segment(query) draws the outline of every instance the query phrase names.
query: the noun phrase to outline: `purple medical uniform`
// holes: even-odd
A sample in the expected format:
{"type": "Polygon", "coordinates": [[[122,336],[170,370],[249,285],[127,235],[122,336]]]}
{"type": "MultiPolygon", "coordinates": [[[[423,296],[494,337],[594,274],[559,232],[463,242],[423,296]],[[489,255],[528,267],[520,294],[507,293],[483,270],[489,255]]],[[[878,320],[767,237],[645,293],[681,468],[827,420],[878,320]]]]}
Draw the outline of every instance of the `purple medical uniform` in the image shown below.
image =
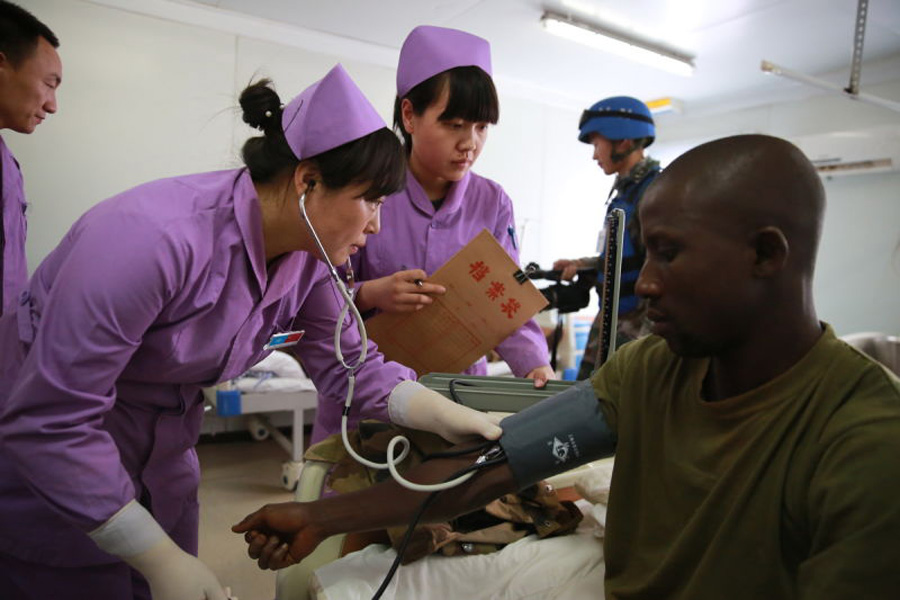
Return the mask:
{"type": "MultiPolygon", "coordinates": [[[[237,169],[150,182],[99,204],[83,215],[36,271],[18,305],[0,321],[0,551],[30,562],[63,566],[97,565],[119,560],[100,551],[85,533],[98,527],[132,499],[138,498],[176,542],[189,552],[197,553],[199,468],[195,451],[203,413],[201,388],[238,376],[266,355],[263,346],[277,332],[306,330],[296,349],[317,388],[339,397],[346,387],[346,375],[334,358],[332,341],[340,303],[321,262],[305,252],[288,253],[266,267],[259,202],[247,170],[237,169]]],[[[357,370],[355,419],[361,415],[387,421],[387,395],[399,381],[415,377],[411,370],[392,362],[388,364],[371,344],[367,362],[357,370]]],[[[357,329],[348,322],[344,325],[343,348],[348,360],[357,357],[360,346],[357,329]]]]}
{"type": "MultiPolygon", "coordinates": [[[[512,202],[500,185],[469,171],[463,179],[452,184],[441,207],[437,211],[412,172],[408,172],[406,189],[387,198],[381,209],[381,229],[384,234],[371,237],[355,260],[359,281],[384,277],[402,270],[419,268],[431,275],[486,227],[518,265],[519,258],[515,237],[515,226],[512,202]]],[[[516,376],[523,377],[535,368],[549,364],[548,346],[540,328],[532,318],[497,346],[496,350],[507,363],[516,376]]],[[[482,358],[467,369],[465,373],[482,375],[487,373],[486,360],[482,358]]]]}
{"type": "Polygon", "coordinates": [[[27,282],[27,267],[25,251],[26,227],[24,184],[18,163],[0,136],[0,214],[2,214],[2,230],[0,230],[0,301],[0,314],[4,313],[7,306],[14,303],[27,282]]]}

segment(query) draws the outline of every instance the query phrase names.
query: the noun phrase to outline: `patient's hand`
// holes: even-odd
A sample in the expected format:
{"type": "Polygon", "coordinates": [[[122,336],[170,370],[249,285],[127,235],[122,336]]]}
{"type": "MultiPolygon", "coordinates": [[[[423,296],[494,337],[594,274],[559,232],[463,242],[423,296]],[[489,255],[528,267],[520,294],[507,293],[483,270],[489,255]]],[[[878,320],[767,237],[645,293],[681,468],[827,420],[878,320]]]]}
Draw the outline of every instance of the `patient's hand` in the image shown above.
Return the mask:
{"type": "Polygon", "coordinates": [[[244,518],[241,522],[232,527],[232,532],[245,534],[245,540],[248,544],[248,555],[257,561],[260,568],[276,570],[295,564],[310,554],[327,536],[312,524],[316,522],[312,517],[310,505],[305,503],[289,502],[277,504],[269,504],[244,518]]]}

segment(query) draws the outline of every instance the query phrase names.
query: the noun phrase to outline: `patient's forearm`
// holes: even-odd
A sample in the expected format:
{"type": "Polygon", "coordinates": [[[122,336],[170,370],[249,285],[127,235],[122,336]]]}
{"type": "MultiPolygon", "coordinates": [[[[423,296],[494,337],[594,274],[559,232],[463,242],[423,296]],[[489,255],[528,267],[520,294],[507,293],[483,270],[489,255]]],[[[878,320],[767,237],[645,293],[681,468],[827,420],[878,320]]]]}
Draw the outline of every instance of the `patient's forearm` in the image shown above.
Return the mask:
{"type": "MultiPolygon", "coordinates": [[[[407,524],[429,493],[411,491],[392,480],[364,490],[314,502],[316,527],[328,535],[377,529],[407,524]]],[[[514,478],[506,463],[480,469],[471,479],[456,487],[439,493],[422,518],[426,522],[441,522],[482,507],[494,499],[515,490],[514,478]]],[[[437,483],[445,480],[461,469],[474,463],[477,454],[460,457],[430,460],[408,471],[404,476],[415,483],[437,483]]]]}

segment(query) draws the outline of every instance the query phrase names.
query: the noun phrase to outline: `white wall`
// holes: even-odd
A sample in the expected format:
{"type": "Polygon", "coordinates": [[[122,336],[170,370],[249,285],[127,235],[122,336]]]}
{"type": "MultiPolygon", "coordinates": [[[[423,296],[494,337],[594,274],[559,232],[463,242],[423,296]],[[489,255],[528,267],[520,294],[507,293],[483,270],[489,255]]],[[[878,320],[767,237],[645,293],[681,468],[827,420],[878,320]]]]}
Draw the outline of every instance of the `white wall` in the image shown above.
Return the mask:
{"type": "MultiPolygon", "coordinates": [[[[824,182],[827,197],[827,206],[814,287],[819,317],[832,324],[839,335],[861,331],[880,331],[900,335],[900,172],[827,178],[824,182]]],[[[687,114],[678,118],[664,117],[659,122],[659,144],[652,149],[666,163],[685,150],[697,144],[723,136],[744,133],[764,133],[791,139],[821,132],[866,129],[900,123],[900,114],[880,107],[847,99],[841,96],[812,92],[805,100],[717,114],[693,115],[687,114]]],[[[900,99],[900,80],[867,87],[863,76],[863,85],[867,94],[895,100],[900,99]]]]}
{"type": "MultiPolygon", "coordinates": [[[[378,56],[344,55],[334,44],[324,53],[228,31],[135,14],[80,0],[23,0],[23,4],[54,29],[61,39],[65,81],[59,91],[60,111],[29,137],[4,131],[4,138],[22,163],[30,205],[28,255],[32,271],[57,243],[74,220],[94,203],[139,183],[160,177],[237,166],[240,145],[253,132],[240,122],[236,95],[256,76],[271,76],[285,102],[340,61],[389,123],[394,91],[394,71],[382,51],[378,56]]],[[[582,256],[594,252],[612,177],[605,177],[591,160],[592,147],[576,142],[579,107],[567,108],[505,90],[502,74],[497,74],[502,120],[492,131],[475,171],[501,182],[515,202],[523,262],[536,261],[548,268],[555,258],[582,256]]],[[[876,329],[900,335],[900,174],[857,176],[828,182],[829,206],[816,284],[820,317],[834,324],[839,333],[876,329]]],[[[662,116],[658,121],[658,140],[650,152],[665,163],[696,143],[734,133],[759,132],[786,137],[899,122],[897,113],[833,96],[818,95],[802,101],[730,112],[662,116]]],[[[866,89],[867,93],[900,101],[900,80],[866,89]]],[[[289,39],[283,30],[274,39],[289,39]]],[[[628,93],[626,81],[620,93],[628,93]]]]}
{"type": "Polygon", "coordinates": [[[393,95],[392,70],[171,21],[139,15],[78,0],[32,0],[23,4],[51,26],[61,40],[60,54],[63,61],[63,83],[58,92],[59,111],[28,137],[4,131],[4,137],[22,165],[29,207],[28,259],[31,271],[53,249],[75,219],[95,203],[135,185],[161,177],[238,166],[240,145],[255,132],[241,122],[236,97],[253,78],[271,76],[285,102],[327,72],[337,62],[341,61],[386,119],[389,115],[393,95]]]}
{"type": "Polygon", "coordinates": [[[231,116],[220,112],[233,104],[234,40],[225,35],[114,11],[80,1],[36,0],[24,5],[50,25],[61,41],[60,53],[63,63],[63,82],[58,92],[59,111],[29,136],[3,133],[22,166],[29,205],[28,253],[30,270],[54,247],[73,221],[90,206],[111,195],[142,182],[167,175],[218,168],[227,162],[231,143],[231,116]]]}

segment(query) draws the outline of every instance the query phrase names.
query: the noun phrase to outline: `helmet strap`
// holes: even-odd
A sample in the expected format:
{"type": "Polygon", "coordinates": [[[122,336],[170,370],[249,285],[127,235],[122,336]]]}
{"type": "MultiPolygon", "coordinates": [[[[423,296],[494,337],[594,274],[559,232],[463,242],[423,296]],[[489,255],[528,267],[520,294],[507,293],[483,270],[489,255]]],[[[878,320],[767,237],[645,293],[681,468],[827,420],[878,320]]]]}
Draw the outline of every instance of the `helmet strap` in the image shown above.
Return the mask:
{"type": "Polygon", "coordinates": [[[637,140],[616,140],[612,142],[614,147],[610,153],[611,160],[615,163],[619,163],[631,154],[641,148],[643,146],[635,141],[637,140]],[[632,141],[630,149],[625,152],[619,152],[616,148],[619,144],[626,141],[632,141]]]}

